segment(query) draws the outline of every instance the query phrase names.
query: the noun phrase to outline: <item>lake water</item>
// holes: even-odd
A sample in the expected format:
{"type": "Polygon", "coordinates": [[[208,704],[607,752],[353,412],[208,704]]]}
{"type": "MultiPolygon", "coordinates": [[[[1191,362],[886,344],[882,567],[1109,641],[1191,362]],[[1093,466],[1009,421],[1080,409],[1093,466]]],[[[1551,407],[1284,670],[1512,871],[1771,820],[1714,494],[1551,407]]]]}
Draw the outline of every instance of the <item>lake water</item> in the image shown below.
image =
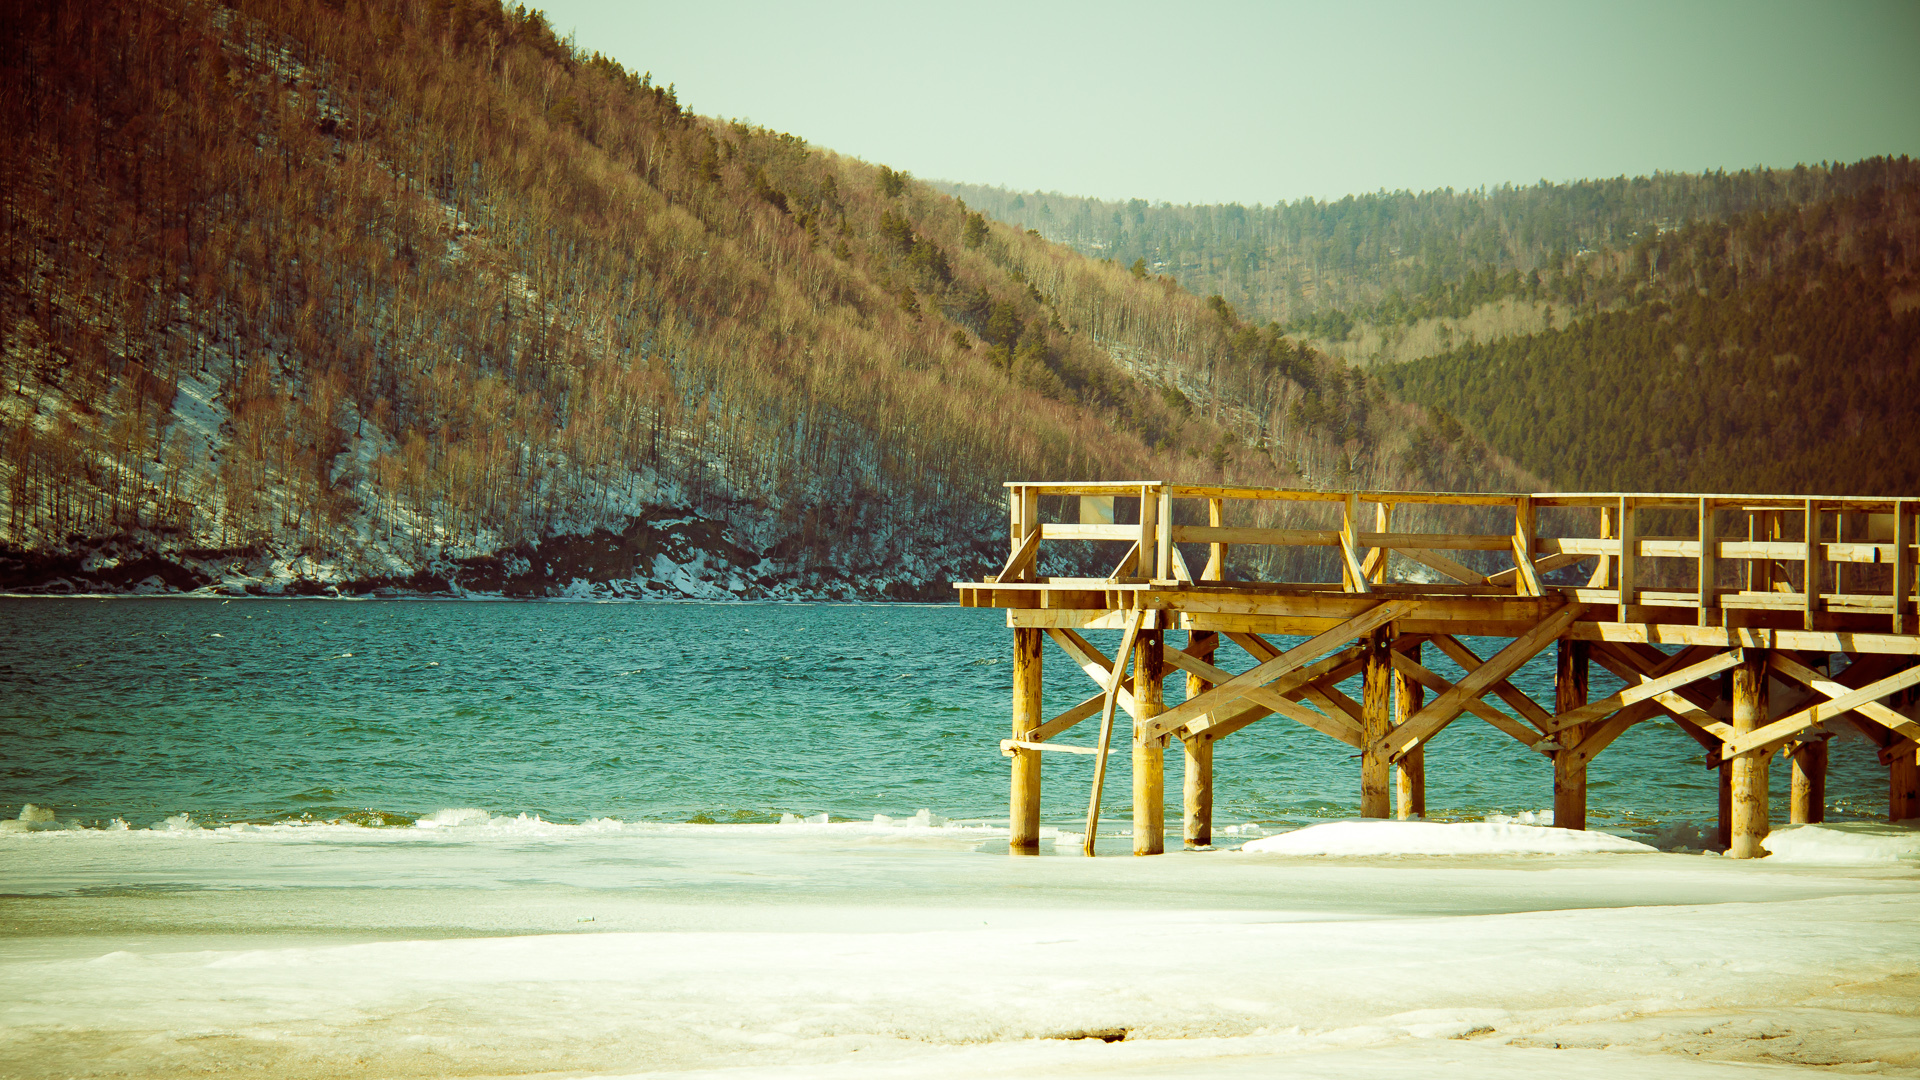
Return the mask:
{"type": "MultiPolygon", "coordinates": [[[[0,600],[0,806],[51,805],[70,824],[143,826],[308,820],[398,824],[454,808],[559,821],[772,822],[787,814],[855,820],[929,812],[953,820],[1005,820],[1007,764],[996,745],[1008,729],[1011,637],[999,612],[943,606],[32,598],[0,600]]],[[[1349,748],[1291,722],[1271,718],[1223,741],[1216,754],[1216,824],[1259,822],[1268,830],[1357,812],[1358,762],[1349,748]]],[[[1592,767],[1590,820],[1621,832],[1715,816],[1716,786],[1697,745],[1669,722],[1647,722],[1620,739],[1592,767]]],[[[1427,750],[1429,814],[1462,819],[1550,807],[1551,765],[1483,722],[1463,716],[1427,750]]],[[[1882,817],[1887,775],[1857,734],[1835,740],[1827,798],[1833,819],[1882,817]]],[[[1091,758],[1047,758],[1042,814],[1050,825],[1075,826],[1084,814],[1091,758]]],[[[1055,712],[1091,693],[1094,685],[1049,644],[1046,707],[1055,712]]],[[[1125,830],[1129,764],[1122,733],[1108,783],[1108,830],[1125,830]]],[[[1540,702],[1552,703],[1551,649],[1515,679],[1540,702]]],[[[1169,820],[1178,830],[1179,757],[1169,753],[1169,820]]],[[[1788,768],[1775,759],[1775,821],[1784,821],[1788,768]]],[[[1451,680],[1461,673],[1430,647],[1424,661],[1451,680]]],[[[1221,648],[1222,665],[1240,671],[1252,662],[1235,648],[1221,648]]],[[[1595,665],[1595,697],[1619,685],[1595,665]]],[[[1088,634],[1110,653],[1118,633],[1088,634]]],[[[1091,742],[1091,721],[1065,739],[1091,742]]],[[[1471,641],[1484,657],[1502,642],[1471,641]]]]}

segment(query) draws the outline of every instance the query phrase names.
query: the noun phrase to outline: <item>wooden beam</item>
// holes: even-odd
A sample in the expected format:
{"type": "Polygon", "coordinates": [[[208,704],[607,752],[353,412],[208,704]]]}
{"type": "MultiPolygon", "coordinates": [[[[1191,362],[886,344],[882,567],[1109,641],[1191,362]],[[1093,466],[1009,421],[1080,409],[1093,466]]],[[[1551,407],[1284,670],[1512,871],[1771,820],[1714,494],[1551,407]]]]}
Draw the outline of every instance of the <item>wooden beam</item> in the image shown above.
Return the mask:
{"type": "Polygon", "coordinates": [[[1920,683],[1920,665],[1916,665],[1864,687],[1805,708],[1781,720],[1762,725],[1749,733],[1739,734],[1727,743],[1726,752],[1729,756],[1770,752],[1802,730],[1859,708],[1859,706],[1920,683]]]}
{"type": "MultiPolygon", "coordinates": [[[[1587,759],[1572,752],[1593,731],[1589,724],[1573,724],[1560,731],[1560,748],[1553,752],[1554,770],[1554,825],[1561,828],[1584,831],[1586,827],[1587,803],[1587,759]]],[[[1593,644],[1564,638],[1557,640],[1555,688],[1556,711],[1563,715],[1587,707],[1589,683],[1589,652],[1593,644]]]]}
{"type": "Polygon", "coordinates": [[[1622,495],[1618,502],[1616,531],[1619,535],[1619,561],[1616,577],[1620,608],[1620,619],[1629,623],[1635,620],[1627,610],[1629,606],[1637,604],[1637,592],[1639,587],[1638,566],[1638,546],[1639,542],[1637,509],[1633,499],[1622,495]]]}
{"type": "Polygon", "coordinates": [[[1384,752],[1387,737],[1394,726],[1391,705],[1392,648],[1390,628],[1382,627],[1361,638],[1366,654],[1362,715],[1363,736],[1361,774],[1360,815],[1364,818],[1387,818],[1392,814],[1389,787],[1393,767],[1384,752]]]}
{"type": "Polygon", "coordinates": [[[1003,754],[1020,759],[1016,751],[1037,752],[1060,752],[1084,755],[1097,755],[1098,747],[1038,741],[1009,739],[1000,741],[1003,754]]]}
{"type": "Polygon", "coordinates": [[[1035,564],[1042,535],[1041,531],[1036,529],[1027,536],[1009,557],[1000,572],[991,579],[994,583],[1009,582],[1030,574],[1035,564]]]}
{"type": "Polygon", "coordinates": [[[1083,840],[1083,855],[1093,858],[1106,769],[1110,748],[1115,708],[1120,698],[1122,684],[1125,678],[1126,660],[1133,650],[1146,612],[1136,610],[1130,620],[1117,655],[1121,659],[1113,665],[1104,697],[1100,731],[1083,840]]]}
{"type": "MultiPolygon", "coordinates": [[[[1385,584],[1390,548],[1376,545],[1368,551],[1362,565],[1368,581],[1377,584],[1385,584]]],[[[1376,531],[1383,534],[1389,532],[1391,504],[1385,503],[1376,503],[1375,519],[1376,531]]]]}
{"type": "Polygon", "coordinates": [[[1815,499],[1805,499],[1804,504],[1804,536],[1806,551],[1803,566],[1802,594],[1803,600],[1803,629],[1810,631],[1817,629],[1816,623],[1823,609],[1821,597],[1821,582],[1823,566],[1819,551],[1818,538],[1820,508],[1815,499]]]}
{"type": "Polygon", "coordinates": [[[1246,697],[1248,693],[1308,663],[1325,653],[1420,606],[1418,601],[1397,600],[1384,602],[1282,654],[1220,684],[1203,695],[1185,702],[1143,724],[1143,731],[1149,737],[1165,737],[1198,716],[1246,697]]]}
{"type": "MultiPolygon", "coordinates": [[[[1857,692],[1854,688],[1828,678],[1818,672],[1799,663],[1781,651],[1773,651],[1769,657],[1769,666],[1779,674],[1802,684],[1831,701],[1845,697],[1851,692],[1857,692]]],[[[1854,711],[1906,737],[1920,742],[1920,725],[1876,700],[1861,702],[1853,707],[1854,711]]]]}
{"type": "MultiPolygon", "coordinates": [[[[1557,553],[1535,560],[1530,564],[1536,581],[1541,575],[1597,556],[1591,553],[1557,553]]],[[[1488,576],[1485,580],[1488,584],[1499,587],[1510,587],[1516,584],[1519,572],[1517,567],[1511,567],[1488,576]]]]}
{"type": "Polygon", "coordinates": [[[1662,693],[1736,667],[1742,662],[1742,650],[1734,649],[1698,663],[1624,689],[1604,699],[1555,715],[1548,730],[1549,734],[1586,722],[1599,719],[1635,702],[1653,698],[1662,693]]]}
{"type": "Polygon", "coordinates": [[[1029,731],[1024,737],[1030,741],[1045,742],[1062,733],[1100,712],[1106,696],[1104,690],[1094,694],[1029,731]]]}
{"type": "Polygon", "coordinates": [[[1531,498],[1523,497],[1515,502],[1515,524],[1512,542],[1512,553],[1517,574],[1515,588],[1520,595],[1543,596],[1543,589],[1533,561],[1536,525],[1535,509],[1531,498]]]}
{"type": "Polygon", "coordinates": [[[1698,626],[1719,626],[1722,619],[1718,606],[1719,542],[1717,530],[1716,509],[1708,498],[1703,497],[1698,500],[1698,532],[1700,551],[1697,561],[1697,586],[1698,626]]]}
{"type": "Polygon", "coordinates": [[[1512,642],[1493,657],[1390,734],[1389,745],[1395,759],[1406,750],[1427,740],[1463,711],[1468,701],[1479,698],[1495,683],[1505,679],[1561,634],[1584,610],[1584,604],[1569,603],[1512,642]]]}
{"type": "MultiPolygon", "coordinates": [[[[1424,768],[1424,746],[1416,746],[1406,752],[1394,766],[1396,817],[1401,820],[1425,819],[1424,768]]],[[[1423,697],[1422,683],[1396,668],[1394,692],[1394,721],[1396,728],[1419,710],[1423,697]]],[[[1419,664],[1421,645],[1416,641],[1405,653],[1397,652],[1393,656],[1396,663],[1403,658],[1419,664]]]]}
{"type": "Polygon", "coordinates": [[[1894,634],[1912,634],[1920,630],[1920,620],[1914,608],[1915,574],[1915,559],[1913,548],[1915,537],[1915,501],[1902,499],[1895,504],[1894,554],[1892,580],[1892,590],[1895,601],[1892,629],[1894,634]]]}
{"type": "Polygon", "coordinates": [[[1825,785],[1828,762],[1828,738],[1818,737],[1799,742],[1791,753],[1792,771],[1790,790],[1790,822],[1794,824],[1816,824],[1824,822],[1825,785]]]}
{"type": "MultiPolygon", "coordinates": [[[[1101,651],[1072,630],[1064,628],[1048,628],[1046,634],[1068,654],[1091,680],[1104,689],[1113,680],[1113,663],[1101,651]]],[[[1123,687],[1119,692],[1121,706],[1132,714],[1135,708],[1131,694],[1123,687]]],[[[1144,615],[1137,611],[1134,615],[1144,615]]]]}
{"type": "MultiPolygon", "coordinates": [[[[1551,714],[1507,678],[1492,684],[1491,691],[1537,729],[1543,729],[1551,723],[1551,714]]],[[[1433,642],[1466,673],[1475,670],[1485,663],[1472,649],[1453,635],[1433,635],[1433,642]]]]}
{"type": "MultiPolygon", "coordinates": [[[[1480,698],[1467,700],[1465,710],[1519,741],[1530,749],[1547,754],[1556,741],[1544,736],[1513,719],[1480,698]]],[[[1454,684],[1407,656],[1396,654],[1392,661],[1395,671],[1407,679],[1410,684],[1431,689],[1438,694],[1443,694],[1454,688],[1454,684]]]]}
{"type": "MultiPolygon", "coordinates": [[[[1359,726],[1342,716],[1340,706],[1330,700],[1325,701],[1326,715],[1315,714],[1294,703],[1293,698],[1318,694],[1312,684],[1321,679],[1309,673],[1328,664],[1326,660],[1277,680],[1273,684],[1248,691],[1243,700],[1261,707],[1262,713],[1282,715],[1351,745],[1360,746],[1359,726]]],[[[1230,672],[1216,667],[1183,650],[1168,650],[1164,656],[1169,664],[1208,682],[1212,689],[1236,677],[1230,672]]],[[[1186,739],[1202,733],[1210,733],[1217,739],[1244,725],[1227,726],[1215,722],[1211,713],[1197,717],[1175,733],[1186,739]]],[[[1339,662],[1331,671],[1348,662],[1361,651],[1356,647],[1327,658],[1339,662]]],[[[1230,706],[1224,706],[1220,720],[1230,720],[1237,715],[1230,706]]],[[[1341,673],[1338,678],[1347,678],[1349,673],[1341,673]]]]}
{"type": "Polygon", "coordinates": [[[1594,725],[1585,737],[1575,746],[1560,752],[1567,754],[1583,764],[1589,763],[1601,752],[1629,728],[1659,712],[1652,702],[1644,702],[1622,710],[1606,721],[1594,725]]]}
{"type": "Polygon", "coordinates": [[[1142,548],[1138,540],[1135,540],[1114,568],[1107,581],[1114,583],[1142,579],[1146,576],[1139,572],[1142,548]]]}
{"type": "Polygon", "coordinates": [[[1499,584],[1454,560],[1427,550],[1412,548],[1393,548],[1392,550],[1412,560],[1427,566],[1463,584],[1478,586],[1482,585],[1499,584]]]}
{"type": "MultiPolygon", "coordinates": [[[[1733,858],[1760,858],[1768,854],[1763,843],[1769,832],[1768,754],[1748,754],[1732,757],[1732,824],[1728,855],[1733,858]]],[[[1732,672],[1732,723],[1736,738],[1727,746],[1729,751],[1758,730],[1767,727],[1769,714],[1767,660],[1764,650],[1745,650],[1732,672]]]]}
{"type": "MultiPolygon", "coordinates": [[[[1606,588],[1611,578],[1615,555],[1601,553],[1587,586],[1596,589],[1606,588]]],[[[1612,536],[1615,507],[1602,506],[1599,511],[1598,536],[1603,539],[1612,536]]]]}
{"type": "MultiPolygon", "coordinates": [[[[1715,750],[1721,741],[1733,735],[1730,726],[1714,717],[1707,711],[1705,702],[1693,687],[1680,687],[1654,695],[1650,700],[1678,722],[1709,735],[1715,750]]],[[[1644,662],[1646,658],[1636,656],[1619,643],[1596,642],[1591,657],[1630,685],[1635,685],[1657,677],[1668,670],[1665,665],[1650,667],[1644,662]]],[[[1668,658],[1661,654],[1663,660],[1678,660],[1684,653],[1668,658]]]]}
{"type": "MultiPolygon", "coordinates": [[[[1209,581],[1219,581],[1224,580],[1226,560],[1230,541],[1222,540],[1209,541],[1209,557],[1206,567],[1203,571],[1203,579],[1209,581]]],[[[1218,529],[1224,527],[1224,498],[1208,498],[1208,519],[1210,528],[1218,529]]]]}
{"type": "MultiPolygon", "coordinates": [[[[1037,742],[1033,734],[1041,724],[1043,631],[1023,628],[1014,632],[1012,727],[1011,743],[1020,743],[1019,752],[1012,753],[1009,812],[1010,850],[1016,854],[1037,854],[1039,835],[1041,780],[1040,760],[1025,743],[1037,742]]],[[[1030,539],[1038,539],[1036,531],[1029,534],[1030,539]]]]}
{"type": "Polygon", "coordinates": [[[1138,704],[1132,742],[1132,829],[1133,853],[1138,856],[1163,854],[1165,841],[1164,738],[1145,735],[1143,726],[1163,710],[1163,684],[1165,673],[1163,631],[1143,630],[1136,637],[1133,686],[1135,700],[1138,704]]]}
{"type": "Polygon", "coordinates": [[[1172,535],[1173,515],[1171,489],[1163,484],[1157,491],[1154,544],[1155,555],[1154,564],[1155,568],[1154,577],[1160,580],[1170,579],[1172,575],[1172,554],[1174,550],[1172,535]]]}
{"type": "Polygon", "coordinates": [[[1342,559],[1344,591],[1364,594],[1373,592],[1366,571],[1362,566],[1356,550],[1357,516],[1357,499],[1353,493],[1347,494],[1339,537],[1339,549],[1342,559]]]}

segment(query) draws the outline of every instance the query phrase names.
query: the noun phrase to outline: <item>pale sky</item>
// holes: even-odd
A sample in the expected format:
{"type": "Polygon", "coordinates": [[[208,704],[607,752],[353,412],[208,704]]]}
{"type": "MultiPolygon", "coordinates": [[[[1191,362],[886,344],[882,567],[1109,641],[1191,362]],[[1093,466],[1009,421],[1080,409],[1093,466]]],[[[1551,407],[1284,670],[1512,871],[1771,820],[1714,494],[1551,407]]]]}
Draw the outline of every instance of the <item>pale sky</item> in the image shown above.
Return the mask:
{"type": "Polygon", "coordinates": [[[1920,156],[1920,1],[1806,3],[1758,2],[1426,3],[988,3],[928,5],[551,0],[543,5],[558,32],[676,87],[681,101],[701,114],[743,119],[921,177],[1152,201],[1266,203],[1404,187],[1413,190],[1850,160],[1881,154],[1920,156]]]}

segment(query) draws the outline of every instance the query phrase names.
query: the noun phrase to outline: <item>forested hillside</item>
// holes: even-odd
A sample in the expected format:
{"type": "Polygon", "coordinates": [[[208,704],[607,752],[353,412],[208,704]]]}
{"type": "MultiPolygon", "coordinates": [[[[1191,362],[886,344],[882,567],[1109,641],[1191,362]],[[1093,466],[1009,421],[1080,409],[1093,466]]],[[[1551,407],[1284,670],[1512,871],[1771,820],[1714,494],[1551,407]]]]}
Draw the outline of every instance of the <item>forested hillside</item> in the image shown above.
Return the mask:
{"type": "Polygon", "coordinates": [[[1616,298],[1581,286],[1597,269],[1585,256],[1603,249],[1624,250],[1686,224],[1720,221],[1751,211],[1802,205],[1916,182],[1920,165],[1903,157],[1842,164],[1691,174],[1673,173],[1470,191],[1378,192],[1327,202],[1309,198],[1267,206],[1166,204],[1134,199],[1122,202],[947,182],[936,185],[1001,220],[1146,275],[1168,275],[1196,295],[1218,294],[1257,322],[1270,321],[1330,342],[1344,341],[1362,324],[1388,327],[1432,317],[1462,318],[1505,297],[1567,301],[1575,291],[1602,305],[1616,298]]]}
{"type": "Polygon", "coordinates": [[[1159,275],[1239,304],[1277,328],[1363,365],[1397,398],[1432,408],[1429,425],[1411,435],[1406,461],[1417,468],[1440,435],[1467,432],[1558,489],[1907,493],[1920,484],[1920,452],[1910,435],[1920,383],[1920,288],[1913,265],[1920,248],[1920,164],[1901,156],[1833,166],[1612,180],[1477,192],[1395,193],[1270,207],[1155,207],[947,185],[982,206],[1148,277],[1159,275]]]}
{"type": "Polygon", "coordinates": [[[1474,438],[1400,405],[1338,359],[1184,291],[1003,225],[900,173],[840,157],[797,136],[700,117],[658,81],[556,37],[540,14],[483,0],[243,0],[11,4],[0,16],[0,103],[10,152],[0,156],[0,479],[0,586],[392,588],[712,595],[947,595],[944,582],[996,560],[1002,479],[1145,476],[1276,485],[1526,486],[1474,438]]]}
{"type": "Polygon", "coordinates": [[[1751,491],[1906,496],[1920,491],[1920,266],[1920,184],[1911,179],[1893,190],[1875,189],[1803,207],[1749,213],[1720,224],[1695,224],[1634,247],[1613,278],[1615,288],[1636,302],[1544,333],[1458,347],[1438,356],[1379,370],[1384,381],[1403,396],[1443,409],[1562,488],[1593,490],[1751,491]]]}

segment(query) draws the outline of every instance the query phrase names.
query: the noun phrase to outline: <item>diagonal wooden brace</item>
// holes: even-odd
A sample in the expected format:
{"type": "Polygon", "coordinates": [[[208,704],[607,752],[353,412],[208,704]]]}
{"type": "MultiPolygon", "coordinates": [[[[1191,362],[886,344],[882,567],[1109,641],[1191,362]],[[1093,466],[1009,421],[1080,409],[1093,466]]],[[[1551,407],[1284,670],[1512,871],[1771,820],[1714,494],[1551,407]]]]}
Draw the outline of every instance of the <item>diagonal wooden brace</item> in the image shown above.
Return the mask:
{"type": "Polygon", "coordinates": [[[1465,710],[1468,702],[1478,699],[1500,681],[1504,680],[1565,631],[1585,609],[1584,604],[1574,602],[1566,605],[1514,640],[1493,657],[1406,721],[1389,731],[1376,746],[1397,763],[1406,751],[1425,742],[1465,710]]]}
{"type": "Polygon", "coordinates": [[[1625,707],[1738,666],[1743,660],[1743,650],[1736,648],[1704,661],[1690,665],[1662,676],[1631,685],[1604,699],[1555,715],[1548,731],[1554,733],[1574,725],[1600,719],[1625,707]]]}
{"type": "Polygon", "coordinates": [[[1920,663],[1900,672],[1804,709],[1787,717],[1726,741],[1725,756],[1731,757],[1754,752],[1770,752],[1802,730],[1851,711],[1858,711],[1860,706],[1910,686],[1920,684],[1920,663]]]}
{"type": "MultiPolygon", "coordinates": [[[[1112,676],[1113,663],[1097,648],[1071,629],[1051,628],[1046,632],[1081,668],[1094,683],[1103,688],[1103,696],[1112,676]]],[[[1122,687],[1118,692],[1120,706],[1132,715],[1136,709],[1131,692],[1122,687]]]]}
{"type": "Polygon", "coordinates": [[[1145,740],[1164,738],[1196,718],[1243,699],[1253,690],[1262,687],[1361,635],[1417,609],[1421,601],[1395,600],[1382,603],[1243,673],[1227,680],[1210,690],[1142,723],[1139,736],[1145,740]]]}
{"type": "MultiPolygon", "coordinates": [[[[1778,673],[1803,684],[1828,699],[1838,699],[1849,693],[1851,688],[1800,664],[1782,652],[1776,651],[1769,655],[1769,664],[1778,673]]],[[[1868,701],[1855,706],[1854,711],[1910,739],[1920,741],[1920,725],[1877,701],[1868,701]]]]}
{"type": "MultiPolygon", "coordinates": [[[[1550,737],[1544,736],[1509,717],[1481,699],[1475,698],[1466,703],[1465,710],[1513,737],[1529,748],[1545,754],[1559,747],[1550,737]]],[[[1392,657],[1392,667],[1437,693],[1442,694],[1454,688],[1454,684],[1428,669],[1410,657],[1396,652],[1392,657]]]]}

